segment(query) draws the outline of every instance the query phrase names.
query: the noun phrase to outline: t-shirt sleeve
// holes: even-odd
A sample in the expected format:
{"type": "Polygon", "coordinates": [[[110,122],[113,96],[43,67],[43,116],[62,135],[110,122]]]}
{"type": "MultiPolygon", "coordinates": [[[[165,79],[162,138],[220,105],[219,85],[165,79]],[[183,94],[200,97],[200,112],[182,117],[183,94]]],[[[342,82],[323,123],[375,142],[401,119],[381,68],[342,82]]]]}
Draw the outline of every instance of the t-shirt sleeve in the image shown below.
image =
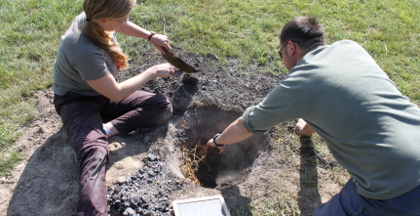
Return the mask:
{"type": "Polygon", "coordinates": [[[83,55],[79,57],[74,60],[74,64],[76,69],[80,74],[81,78],[86,81],[99,79],[110,73],[110,72],[106,64],[106,60],[104,56],[100,53],[89,53],[83,55]]]}
{"type": "Polygon", "coordinates": [[[284,86],[279,85],[269,93],[263,101],[259,104],[255,106],[250,107],[246,110],[242,116],[243,120],[244,127],[252,134],[257,134],[262,133],[267,131],[276,125],[282,122],[291,120],[297,118],[296,110],[288,96],[283,90],[284,86]]]}

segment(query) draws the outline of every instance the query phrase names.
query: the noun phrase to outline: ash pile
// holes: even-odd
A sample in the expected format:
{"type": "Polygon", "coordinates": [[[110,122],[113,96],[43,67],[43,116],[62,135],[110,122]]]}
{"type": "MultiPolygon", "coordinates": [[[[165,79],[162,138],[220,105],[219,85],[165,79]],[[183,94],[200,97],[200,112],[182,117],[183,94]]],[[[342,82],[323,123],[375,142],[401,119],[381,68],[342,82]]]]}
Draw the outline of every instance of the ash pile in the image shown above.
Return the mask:
{"type": "Polygon", "coordinates": [[[179,190],[183,187],[183,182],[174,177],[169,168],[165,164],[164,160],[160,157],[149,153],[143,161],[145,165],[140,169],[136,176],[128,177],[126,181],[127,182],[115,184],[113,188],[108,188],[108,212],[113,216],[118,216],[122,215],[126,216],[166,216],[173,215],[173,210],[168,196],[174,191],[179,190]]]}

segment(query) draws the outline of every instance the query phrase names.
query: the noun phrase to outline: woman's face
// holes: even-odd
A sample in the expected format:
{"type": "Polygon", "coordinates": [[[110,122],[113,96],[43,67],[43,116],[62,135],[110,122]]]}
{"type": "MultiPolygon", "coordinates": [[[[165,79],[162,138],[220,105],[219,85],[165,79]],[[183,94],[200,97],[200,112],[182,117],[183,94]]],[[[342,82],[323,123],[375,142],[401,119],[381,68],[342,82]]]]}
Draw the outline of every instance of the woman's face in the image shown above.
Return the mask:
{"type": "Polygon", "coordinates": [[[129,13],[124,16],[119,18],[104,18],[99,20],[98,23],[105,31],[113,31],[118,30],[121,26],[126,25],[128,24],[129,20],[129,13]]]}

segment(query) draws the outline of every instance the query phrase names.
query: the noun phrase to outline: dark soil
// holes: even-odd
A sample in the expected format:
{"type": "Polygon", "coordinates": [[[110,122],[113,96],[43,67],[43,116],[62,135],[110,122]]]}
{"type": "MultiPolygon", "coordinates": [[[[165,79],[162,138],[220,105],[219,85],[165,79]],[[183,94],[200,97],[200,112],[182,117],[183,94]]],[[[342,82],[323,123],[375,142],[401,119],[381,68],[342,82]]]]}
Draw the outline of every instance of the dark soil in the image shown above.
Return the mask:
{"type": "MultiPolygon", "coordinates": [[[[189,54],[183,54],[179,48],[174,48],[177,57],[198,69],[198,73],[182,73],[165,79],[158,78],[148,82],[142,89],[150,92],[163,94],[173,102],[174,112],[174,118],[182,118],[188,109],[195,110],[191,107],[211,106],[216,107],[213,111],[206,111],[201,120],[210,121],[205,115],[217,115],[217,109],[224,110],[235,110],[234,118],[228,122],[224,121],[224,127],[240,115],[245,108],[259,103],[271,89],[279,83],[281,77],[262,74],[256,74],[255,67],[240,68],[240,62],[236,59],[229,59],[226,66],[219,65],[216,57],[211,54],[204,56],[189,54]]],[[[169,215],[171,209],[168,202],[171,192],[181,188],[182,182],[173,180],[174,178],[167,170],[164,166],[164,158],[159,158],[160,162],[154,163],[149,161],[139,172],[136,176],[130,177],[128,182],[116,184],[113,190],[109,190],[110,211],[112,215],[169,215]],[[153,185],[157,185],[152,191],[153,185]],[[131,198],[140,196],[141,198],[131,198]]],[[[203,186],[213,188],[217,186],[219,190],[230,187],[228,182],[217,182],[218,175],[223,169],[223,161],[214,148],[200,164],[201,168],[196,174],[203,186]]],[[[123,71],[120,77],[121,82],[156,64],[166,62],[160,55],[147,51],[143,55],[148,57],[143,64],[133,63],[130,69],[123,71]]],[[[186,134],[179,139],[187,143],[197,141],[206,142],[186,134]]],[[[215,125],[212,129],[210,125],[204,127],[210,130],[214,130],[219,127],[215,125]]],[[[206,136],[207,140],[212,137],[206,136]]]]}
{"type": "Polygon", "coordinates": [[[172,50],[167,49],[163,47],[162,48],[165,52],[165,54],[162,54],[162,57],[174,66],[178,68],[181,72],[191,73],[198,72],[198,70],[186,63],[178,56],[174,54],[172,50]]]}
{"type": "MultiPolygon", "coordinates": [[[[148,82],[142,89],[154,93],[160,93],[171,99],[174,104],[174,115],[182,115],[188,106],[193,101],[198,101],[205,104],[214,104],[226,108],[237,108],[244,109],[252,105],[256,105],[279,83],[283,76],[276,76],[269,74],[258,74],[258,67],[252,66],[242,68],[240,60],[232,58],[228,59],[227,64],[223,65],[219,64],[217,57],[211,54],[203,56],[193,54],[183,53],[181,49],[174,47],[173,50],[185,62],[199,70],[197,73],[183,73],[179,77],[173,76],[166,79],[157,78],[148,82]]],[[[139,62],[133,62],[130,69],[126,70],[121,73],[120,80],[125,80],[154,65],[166,62],[160,54],[154,54],[154,51],[145,51],[142,55],[146,58],[139,62]]]]}
{"type": "Polygon", "coordinates": [[[145,166],[141,168],[136,176],[128,177],[125,183],[116,185],[113,189],[108,190],[109,211],[111,215],[134,215],[138,214],[143,215],[171,215],[170,200],[169,194],[175,190],[179,190],[182,186],[182,182],[178,180],[171,172],[169,168],[165,164],[162,158],[149,153],[148,155],[143,161],[145,162],[145,166]],[[148,187],[144,186],[151,185],[148,187]]]}

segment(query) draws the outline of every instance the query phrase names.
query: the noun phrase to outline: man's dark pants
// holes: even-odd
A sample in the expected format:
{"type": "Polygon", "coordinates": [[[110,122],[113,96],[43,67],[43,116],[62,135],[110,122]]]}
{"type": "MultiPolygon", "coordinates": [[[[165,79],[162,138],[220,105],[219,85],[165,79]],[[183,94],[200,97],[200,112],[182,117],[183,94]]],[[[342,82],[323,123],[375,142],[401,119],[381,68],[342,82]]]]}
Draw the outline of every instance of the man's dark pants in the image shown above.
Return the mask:
{"type": "Polygon", "coordinates": [[[420,216],[420,186],[406,193],[391,199],[385,200],[378,200],[366,198],[358,194],[356,187],[351,178],[342,189],[339,194],[335,195],[331,200],[324,204],[317,207],[313,215],[314,216],[420,216]]]}

